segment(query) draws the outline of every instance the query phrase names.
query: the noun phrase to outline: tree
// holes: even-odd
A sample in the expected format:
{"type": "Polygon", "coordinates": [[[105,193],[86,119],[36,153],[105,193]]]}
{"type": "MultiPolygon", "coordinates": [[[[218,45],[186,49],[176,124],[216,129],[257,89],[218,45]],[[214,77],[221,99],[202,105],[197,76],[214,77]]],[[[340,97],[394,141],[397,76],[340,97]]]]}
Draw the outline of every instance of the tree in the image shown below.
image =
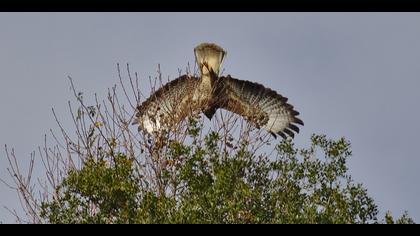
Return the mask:
{"type": "MultiPolygon", "coordinates": [[[[152,134],[137,131],[136,127],[131,126],[135,107],[144,97],[140,91],[137,73],[134,80],[127,65],[129,86],[125,85],[118,66],[121,91],[117,91],[116,86],[109,90],[106,101],[100,101],[96,95],[94,105],[87,105],[81,92],[77,92],[70,77],[71,85],[78,105],[75,111],[69,101],[69,107],[74,126],[74,135],[65,130],[54,112],[61,136],[51,133],[55,144],[51,146],[45,141],[44,147],[39,149],[41,160],[46,170],[45,183],[38,187],[31,180],[32,171],[35,161],[32,155],[28,177],[23,176],[13,151],[6,151],[10,165],[9,172],[15,181],[12,187],[17,191],[27,214],[27,221],[31,223],[414,223],[407,213],[395,221],[389,212],[382,221],[378,219],[378,208],[361,183],[354,182],[348,172],[347,161],[352,154],[350,142],[344,138],[336,140],[329,139],[324,135],[312,135],[309,147],[299,148],[290,140],[276,140],[264,131],[255,129],[241,118],[231,113],[220,111],[211,122],[198,115],[191,117],[167,132],[152,134]],[[42,189],[40,197],[35,192],[42,189]],[[125,97],[126,103],[120,98],[125,97]]],[[[160,72],[151,90],[163,83],[160,72]]]]}

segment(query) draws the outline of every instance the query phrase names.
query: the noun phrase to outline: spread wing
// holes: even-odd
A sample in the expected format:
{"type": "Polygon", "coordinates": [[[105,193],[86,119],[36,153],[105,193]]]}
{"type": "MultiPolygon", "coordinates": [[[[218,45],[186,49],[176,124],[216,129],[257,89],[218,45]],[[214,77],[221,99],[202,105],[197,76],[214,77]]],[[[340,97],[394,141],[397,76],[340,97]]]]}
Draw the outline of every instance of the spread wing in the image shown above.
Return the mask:
{"type": "Polygon", "coordinates": [[[286,134],[294,138],[294,131],[298,134],[299,128],[295,125],[298,124],[303,125],[303,121],[296,117],[300,113],[294,110],[293,106],[287,103],[287,98],[260,84],[247,81],[239,80],[228,76],[218,78],[218,85],[221,90],[222,100],[219,106],[225,109],[240,115],[252,123],[258,128],[263,128],[270,132],[275,138],[277,134],[286,139],[286,134]]]}
{"type": "Polygon", "coordinates": [[[175,124],[181,121],[197,109],[194,105],[195,98],[193,96],[196,89],[199,83],[199,78],[184,75],[166,84],[159,89],[140,105],[137,108],[136,116],[133,124],[139,124],[139,130],[145,130],[150,133],[171,127],[175,124]]]}

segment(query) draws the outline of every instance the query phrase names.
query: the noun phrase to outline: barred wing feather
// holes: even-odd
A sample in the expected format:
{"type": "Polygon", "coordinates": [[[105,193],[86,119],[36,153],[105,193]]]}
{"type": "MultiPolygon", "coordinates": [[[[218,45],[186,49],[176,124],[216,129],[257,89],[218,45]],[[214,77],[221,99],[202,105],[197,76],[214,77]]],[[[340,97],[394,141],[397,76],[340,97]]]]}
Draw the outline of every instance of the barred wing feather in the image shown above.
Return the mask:
{"type": "Polygon", "coordinates": [[[199,78],[184,75],[166,84],[158,90],[139,106],[137,108],[137,112],[133,124],[139,124],[139,130],[145,130],[150,133],[164,129],[170,128],[198,109],[194,107],[195,101],[193,101],[193,95],[199,83],[199,78]]]}
{"type": "Polygon", "coordinates": [[[239,80],[228,76],[226,77],[220,77],[218,81],[219,92],[222,93],[220,107],[240,115],[252,123],[258,128],[264,128],[274,136],[279,135],[284,138],[288,137],[284,134],[294,137],[294,132],[298,133],[299,129],[296,124],[304,125],[303,121],[298,118],[299,112],[295,111],[292,105],[287,103],[287,98],[260,84],[247,81],[239,80]]]}

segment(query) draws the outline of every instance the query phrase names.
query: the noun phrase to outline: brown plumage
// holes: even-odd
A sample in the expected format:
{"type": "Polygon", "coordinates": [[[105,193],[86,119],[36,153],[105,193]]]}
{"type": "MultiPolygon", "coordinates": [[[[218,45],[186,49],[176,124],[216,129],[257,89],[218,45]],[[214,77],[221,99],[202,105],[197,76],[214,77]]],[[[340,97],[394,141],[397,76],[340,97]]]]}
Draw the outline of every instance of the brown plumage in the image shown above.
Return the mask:
{"type": "Polygon", "coordinates": [[[294,137],[294,132],[298,133],[299,129],[296,124],[303,125],[303,121],[296,117],[300,114],[287,102],[287,98],[260,84],[248,81],[239,80],[231,77],[230,75],[223,77],[218,77],[220,66],[226,54],[222,48],[214,44],[203,43],[198,46],[194,50],[201,74],[200,78],[184,75],[168,83],[151,95],[151,97],[138,106],[136,117],[134,124],[139,124],[139,131],[143,129],[150,133],[170,128],[187,117],[195,113],[202,112],[211,120],[217,109],[222,108],[240,115],[250,122],[258,128],[264,128],[274,136],[279,135],[285,138],[288,136],[294,137]]]}

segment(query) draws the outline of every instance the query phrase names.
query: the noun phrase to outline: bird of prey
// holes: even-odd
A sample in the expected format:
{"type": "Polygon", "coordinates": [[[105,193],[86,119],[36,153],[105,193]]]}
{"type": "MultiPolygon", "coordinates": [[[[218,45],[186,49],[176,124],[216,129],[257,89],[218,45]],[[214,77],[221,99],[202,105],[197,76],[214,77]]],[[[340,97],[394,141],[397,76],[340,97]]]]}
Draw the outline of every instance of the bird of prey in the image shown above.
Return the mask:
{"type": "Polygon", "coordinates": [[[298,123],[303,126],[302,120],[298,118],[299,112],[295,111],[292,105],[287,102],[287,98],[260,84],[248,81],[241,80],[234,78],[229,75],[225,76],[219,76],[219,72],[220,66],[226,55],[226,51],[218,45],[210,43],[203,43],[194,48],[195,58],[200,71],[200,77],[196,77],[188,75],[183,75],[176,79],[169,82],[154,93],[145,101],[137,107],[136,114],[133,124],[139,124],[139,131],[144,130],[150,133],[163,131],[170,128],[190,115],[202,112],[208,119],[212,118],[217,109],[221,108],[240,115],[257,128],[263,128],[269,132],[275,137],[279,135],[284,138],[288,136],[294,137],[294,132],[299,133],[298,123]]]}

